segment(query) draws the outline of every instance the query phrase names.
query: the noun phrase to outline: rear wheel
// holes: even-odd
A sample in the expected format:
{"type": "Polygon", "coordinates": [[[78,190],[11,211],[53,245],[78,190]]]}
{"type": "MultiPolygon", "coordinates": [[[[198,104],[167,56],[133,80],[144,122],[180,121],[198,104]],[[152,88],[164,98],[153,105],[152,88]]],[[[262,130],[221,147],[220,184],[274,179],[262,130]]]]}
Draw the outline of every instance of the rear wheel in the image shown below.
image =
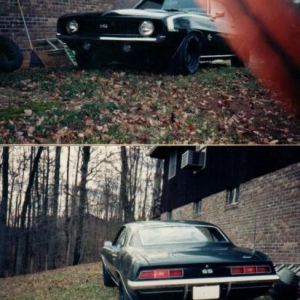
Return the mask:
{"type": "Polygon", "coordinates": [[[231,65],[234,67],[245,67],[245,63],[237,56],[235,56],[235,57],[231,59],[231,65]]]}
{"type": "Polygon", "coordinates": [[[126,292],[126,291],[121,281],[120,280],[119,287],[119,300],[131,300],[131,299],[126,292]]]}
{"type": "Polygon", "coordinates": [[[104,286],[109,287],[113,287],[115,286],[115,282],[113,281],[104,264],[102,264],[103,272],[103,280],[104,286]]]}
{"type": "Polygon", "coordinates": [[[187,35],[184,39],[180,47],[180,48],[176,54],[172,59],[170,65],[170,72],[173,74],[180,74],[184,75],[193,74],[198,70],[201,52],[201,41],[200,37],[197,33],[193,32],[187,35]]]}

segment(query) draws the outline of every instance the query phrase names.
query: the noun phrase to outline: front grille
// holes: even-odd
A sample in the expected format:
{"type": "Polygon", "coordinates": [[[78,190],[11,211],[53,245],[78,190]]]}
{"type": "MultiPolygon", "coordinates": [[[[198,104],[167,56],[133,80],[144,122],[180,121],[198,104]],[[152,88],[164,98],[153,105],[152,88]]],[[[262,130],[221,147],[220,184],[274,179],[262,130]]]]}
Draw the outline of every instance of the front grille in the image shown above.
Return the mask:
{"type": "MultiPolygon", "coordinates": [[[[142,20],[132,20],[126,19],[126,20],[98,19],[93,19],[89,18],[81,21],[79,27],[80,25],[80,34],[86,34],[91,35],[89,34],[106,35],[139,35],[138,27],[142,20]]],[[[154,35],[161,34],[163,30],[163,22],[155,20],[154,22],[155,30],[154,35]]]]}

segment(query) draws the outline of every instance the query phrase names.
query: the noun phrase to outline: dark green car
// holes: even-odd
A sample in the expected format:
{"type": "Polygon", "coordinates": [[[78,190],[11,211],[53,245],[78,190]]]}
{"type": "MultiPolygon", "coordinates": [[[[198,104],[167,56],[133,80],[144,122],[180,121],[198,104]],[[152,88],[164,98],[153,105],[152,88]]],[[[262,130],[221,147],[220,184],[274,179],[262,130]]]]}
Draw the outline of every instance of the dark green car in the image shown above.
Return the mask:
{"type": "MultiPolygon", "coordinates": [[[[228,45],[225,39],[240,39],[240,45],[239,49],[243,49],[243,38],[238,37],[233,18],[222,3],[218,3],[218,12],[211,14],[207,13],[195,0],[142,0],[132,9],[122,9],[103,12],[68,14],[59,18],[57,24],[57,37],[68,45],[68,47],[75,51],[77,63],[80,68],[101,67],[111,62],[124,62],[141,66],[150,65],[167,69],[172,74],[192,74],[196,72],[200,61],[214,60],[220,58],[230,59],[234,65],[244,65],[228,45]]],[[[246,56],[245,63],[250,59],[246,56]]]]}
{"type": "Polygon", "coordinates": [[[101,255],[103,267],[104,286],[119,286],[119,299],[240,299],[247,300],[266,294],[274,282],[279,278],[269,257],[259,251],[236,247],[219,228],[212,224],[201,222],[179,221],[148,221],[126,224],[121,228],[113,242],[105,242],[101,255]]]}

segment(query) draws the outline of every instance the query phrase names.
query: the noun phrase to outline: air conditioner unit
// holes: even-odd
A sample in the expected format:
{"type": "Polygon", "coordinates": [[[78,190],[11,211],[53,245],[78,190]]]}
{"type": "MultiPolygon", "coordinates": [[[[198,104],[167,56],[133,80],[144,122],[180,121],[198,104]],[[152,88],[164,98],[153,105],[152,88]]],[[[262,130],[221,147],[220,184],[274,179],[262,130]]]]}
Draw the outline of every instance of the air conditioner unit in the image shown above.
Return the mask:
{"type": "Polygon", "coordinates": [[[198,151],[188,150],[184,153],[183,154],[181,160],[181,168],[190,167],[196,167],[201,169],[205,167],[205,161],[206,151],[198,151]]]}

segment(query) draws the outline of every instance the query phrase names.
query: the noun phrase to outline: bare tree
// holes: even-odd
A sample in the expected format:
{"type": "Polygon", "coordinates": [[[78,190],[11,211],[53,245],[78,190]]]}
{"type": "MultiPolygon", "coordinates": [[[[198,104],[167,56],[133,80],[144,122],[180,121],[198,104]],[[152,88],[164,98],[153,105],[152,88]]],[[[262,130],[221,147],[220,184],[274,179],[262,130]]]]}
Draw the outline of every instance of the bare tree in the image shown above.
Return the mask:
{"type": "Polygon", "coordinates": [[[4,277],[5,273],[5,265],[6,251],[7,229],[7,214],[8,194],[8,190],[9,184],[8,180],[9,176],[9,150],[8,146],[3,148],[2,157],[2,197],[0,209],[0,277],[4,277]]]}
{"type": "Polygon", "coordinates": [[[121,205],[123,209],[124,219],[125,224],[127,222],[132,221],[131,216],[132,216],[131,209],[132,209],[130,203],[128,195],[127,179],[128,175],[128,163],[127,150],[125,146],[121,146],[121,153],[120,151],[121,158],[121,162],[122,170],[121,168],[120,189],[120,195],[119,193],[120,201],[121,205]]]}
{"type": "Polygon", "coordinates": [[[66,265],[98,260],[98,251],[102,244],[105,237],[110,238],[120,223],[133,221],[135,217],[145,219],[149,212],[149,201],[147,195],[151,193],[151,187],[152,165],[144,155],[145,151],[137,147],[106,147],[104,152],[100,147],[18,147],[10,148],[9,157],[6,156],[6,148],[1,148],[0,175],[0,192],[2,196],[0,207],[0,253],[0,257],[5,257],[5,261],[1,260],[1,276],[3,272],[3,263],[7,264],[6,275],[22,274],[56,268],[66,265]]]}
{"type": "Polygon", "coordinates": [[[17,255],[16,268],[16,274],[25,274],[27,267],[27,259],[26,252],[28,244],[28,233],[25,229],[28,209],[30,205],[32,188],[34,183],[35,176],[37,171],[39,162],[43,149],[43,147],[39,147],[36,155],[33,161],[29,176],[29,180],[26,191],[21,213],[20,227],[18,239],[17,255]]]}
{"type": "Polygon", "coordinates": [[[81,175],[80,192],[78,212],[77,220],[75,248],[74,253],[73,265],[76,265],[80,263],[81,258],[83,254],[82,239],[83,225],[84,215],[87,199],[87,184],[88,166],[90,158],[90,146],[84,146],[82,152],[82,156],[81,175]]]}
{"type": "Polygon", "coordinates": [[[66,264],[68,267],[69,263],[70,243],[70,233],[69,226],[70,222],[69,211],[69,191],[70,163],[70,147],[68,147],[67,162],[66,171],[67,175],[66,173],[65,195],[65,215],[64,213],[65,219],[65,226],[66,244],[65,248],[66,250],[66,264]]]}
{"type": "Polygon", "coordinates": [[[152,216],[156,217],[160,215],[161,207],[160,199],[161,193],[161,188],[163,172],[162,171],[162,160],[159,160],[159,158],[156,162],[154,178],[153,191],[153,199],[152,216]]]}
{"type": "Polygon", "coordinates": [[[59,188],[60,180],[60,165],[61,151],[61,147],[56,147],[55,156],[55,160],[54,181],[53,193],[52,208],[52,213],[50,225],[51,227],[51,234],[49,242],[49,267],[50,269],[54,269],[56,267],[55,263],[57,246],[57,235],[58,235],[57,231],[58,209],[59,188]]]}

